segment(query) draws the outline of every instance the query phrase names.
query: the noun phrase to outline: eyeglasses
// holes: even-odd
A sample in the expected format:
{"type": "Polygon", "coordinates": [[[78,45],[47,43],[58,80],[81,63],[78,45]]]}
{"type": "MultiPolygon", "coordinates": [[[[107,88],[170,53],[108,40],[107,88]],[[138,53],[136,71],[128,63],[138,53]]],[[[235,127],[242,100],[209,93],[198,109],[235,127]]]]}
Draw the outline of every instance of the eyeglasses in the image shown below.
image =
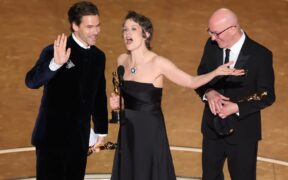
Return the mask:
{"type": "Polygon", "coordinates": [[[207,30],[207,31],[210,36],[214,35],[216,38],[219,38],[220,35],[229,29],[233,27],[236,27],[236,25],[232,26],[230,26],[222,31],[220,32],[219,33],[210,31],[209,27],[207,30]]]}

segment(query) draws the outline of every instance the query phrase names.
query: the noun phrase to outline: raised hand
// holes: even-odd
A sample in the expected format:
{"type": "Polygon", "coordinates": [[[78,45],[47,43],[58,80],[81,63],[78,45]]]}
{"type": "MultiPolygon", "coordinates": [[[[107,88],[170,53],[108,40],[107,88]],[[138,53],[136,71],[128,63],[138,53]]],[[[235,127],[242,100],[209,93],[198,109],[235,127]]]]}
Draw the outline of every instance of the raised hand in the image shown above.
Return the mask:
{"type": "Polygon", "coordinates": [[[71,54],[71,49],[69,48],[66,50],[67,37],[64,33],[60,35],[59,34],[56,40],[54,42],[54,62],[57,64],[62,65],[68,61],[69,60],[70,52],[71,54]]]}
{"type": "Polygon", "coordinates": [[[225,75],[240,76],[245,74],[245,71],[242,69],[232,69],[228,67],[234,63],[235,62],[231,61],[218,67],[215,71],[217,76],[221,75],[225,75]]]}

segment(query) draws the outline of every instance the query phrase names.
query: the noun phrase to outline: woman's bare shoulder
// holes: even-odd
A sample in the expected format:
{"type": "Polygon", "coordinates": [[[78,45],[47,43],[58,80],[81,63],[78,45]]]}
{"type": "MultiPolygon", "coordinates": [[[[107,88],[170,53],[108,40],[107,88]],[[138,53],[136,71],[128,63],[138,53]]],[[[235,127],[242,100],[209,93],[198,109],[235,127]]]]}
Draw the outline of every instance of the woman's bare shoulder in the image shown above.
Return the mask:
{"type": "Polygon", "coordinates": [[[117,59],[118,66],[119,65],[123,65],[128,58],[129,54],[125,53],[124,53],[120,55],[119,55],[117,59]]]}
{"type": "Polygon", "coordinates": [[[157,53],[154,59],[156,64],[157,64],[161,66],[166,65],[170,65],[174,63],[170,62],[172,61],[167,58],[163,56],[157,55],[157,53]]]}

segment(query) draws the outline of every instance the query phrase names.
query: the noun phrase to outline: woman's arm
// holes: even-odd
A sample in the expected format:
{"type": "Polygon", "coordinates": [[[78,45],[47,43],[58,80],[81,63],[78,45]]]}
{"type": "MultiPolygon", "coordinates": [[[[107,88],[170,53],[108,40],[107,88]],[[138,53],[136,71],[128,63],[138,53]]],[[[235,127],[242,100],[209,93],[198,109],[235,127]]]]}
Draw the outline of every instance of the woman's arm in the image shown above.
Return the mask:
{"type": "Polygon", "coordinates": [[[234,63],[231,61],[225,64],[220,66],[216,69],[213,71],[206,74],[196,76],[192,76],[183,71],[176,66],[169,60],[165,58],[161,57],[159,57],[158,65],[161,70],[162,74],[167,78],[178,85],[190,88],[195,89],[207,83],[213,79],[214,77],[222,75],[228,75],[239,76],[244,74],[244,70],[237,70],[228,68],[228,66],[234,63]]]}

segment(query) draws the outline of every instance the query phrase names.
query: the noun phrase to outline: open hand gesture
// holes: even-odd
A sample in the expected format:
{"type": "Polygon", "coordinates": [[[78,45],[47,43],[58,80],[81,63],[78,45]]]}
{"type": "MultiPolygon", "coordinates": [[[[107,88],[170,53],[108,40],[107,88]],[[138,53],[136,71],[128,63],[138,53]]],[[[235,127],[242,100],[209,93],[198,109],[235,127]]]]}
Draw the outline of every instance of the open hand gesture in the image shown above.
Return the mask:
{"type": "Polygon", "coordinates": [[[228,67],[235,62],[231,61],[218,67],[215,71],[217,76],[222,75],[227,75],[240,76],[245,74],[245,71],[242,69],[232,69],[228,67]]]}
{"type": "Polygon", "coordinates": [[[71,54],[71,49],[69,48],[66,50],[67,37],[64,33],[60,35],[59,34],[56,40],[54,42],[54,60],[56,64],[62,65],[68,61],[69,60],[70,52],[71,54]]]}

